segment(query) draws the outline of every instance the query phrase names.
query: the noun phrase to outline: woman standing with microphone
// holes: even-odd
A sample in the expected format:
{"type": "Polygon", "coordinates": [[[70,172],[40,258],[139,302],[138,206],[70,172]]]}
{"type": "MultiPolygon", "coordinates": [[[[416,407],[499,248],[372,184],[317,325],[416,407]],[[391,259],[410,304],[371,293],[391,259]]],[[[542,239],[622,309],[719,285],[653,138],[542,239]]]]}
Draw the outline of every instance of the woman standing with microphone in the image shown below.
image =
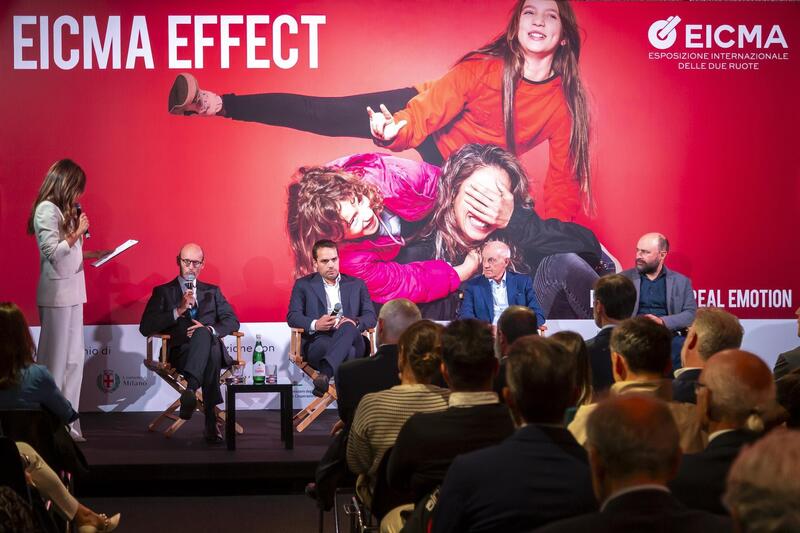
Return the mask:
{"type": "MultiPolygon", "coordinates": [[[[78,412],[84,362],[83,305],[86,301],[83,259],[101,257],[106,252],[83,252],[83,239],[88,236],[89,220],[85,213],[81,213],[78,200],[85,190],[86,177],[82,168],[68,158],[53,163],[48,171],[31,211],[27,231],[36,237],[40,253],[40,276],[37,289],[37,301],[41,325],[37,354],[37,362],[47,367],[53,376],[56,384],[75,410],[78,412]]],[[[71,436],[77,441],[84,441],[78,420],[71,424],[71,436]]]]}

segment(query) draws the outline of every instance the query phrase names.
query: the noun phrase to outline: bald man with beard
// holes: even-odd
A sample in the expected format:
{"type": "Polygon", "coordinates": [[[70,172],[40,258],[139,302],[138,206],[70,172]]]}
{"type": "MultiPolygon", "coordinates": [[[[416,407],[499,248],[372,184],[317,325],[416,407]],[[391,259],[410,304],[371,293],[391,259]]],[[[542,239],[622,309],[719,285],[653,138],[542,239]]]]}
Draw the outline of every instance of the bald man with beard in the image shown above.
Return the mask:
{"type": "Polygon", "coordinates": [[[690,278],[666,267],[665,261],[670,249],[669,241],[663,234],[654,232],[643,235],[637,242],[635,268],[620,272],[633,282],[637,292],[637,302],[632,316],[644,316],[666,327],[673,332],[672,355],[673,371],[681,368],[680,353],[688,328],[694,320],[697,307],[690,278]]]}
{"type": "Polygon", "coordinates": [[[684,456],[677,477],[671,482],[670,487],[676,497],[689,507],[719,514],[728,514],[721,501],[730,467],[742,448],[756,440],[764,429],[764,416],[771,411],[775,401],[775,385],[769,368],[757,355],[737,349],[720,351],[707,361],[697,383],[697,411],[701,424],[708,435],[708,446],[701,452],[684,456]]]}

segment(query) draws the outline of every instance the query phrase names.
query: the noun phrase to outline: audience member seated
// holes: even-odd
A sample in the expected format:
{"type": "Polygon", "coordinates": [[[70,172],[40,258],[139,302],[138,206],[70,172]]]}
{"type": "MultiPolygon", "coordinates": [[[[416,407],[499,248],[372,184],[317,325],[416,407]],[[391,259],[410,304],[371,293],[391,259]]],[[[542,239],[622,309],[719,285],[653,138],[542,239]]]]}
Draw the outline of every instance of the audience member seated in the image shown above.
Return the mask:
{"type": "Polygon", "coordinates": [[[37,525],[33,511],[26,501],[14,490],[7,486],[0,486],[0,533],[41,533],[41,528],[37,525]]]}
{"type": "Polygon", "coordinates": [[[369,393],[384,390],[400,384],[398,373],[398,351],[397,344],[400,337],[410,325],[421,320],[421,313],[417,306],[408,299],[400,298],[385,303],[380,309],[377,328],[378,349],[373,357],[358,359],[345,362],[339,369],[336,379],[338,398],[337,403],[340,418],[347,428],[351,425],[357,406],[363,396],[369,393]]]}
{"type": "Polygon", "coordinates": [[[650,531],[684,533],[721,533],[732,531],[732,523],[729,518],[686,508],[671,493],[666,485],[675,474],[680,460],[679,433],[670,409],[665,403],[652,397],[636,395],[610,396],[594,409],[587,422],[588,448],[594,487],[598,501],[602,502],[599,512],[567,519],[538,530],[542,533],[579,532],[645,532],[650,531]]]}
{"type": "Polygon", "coordinates": [[[586,341],[591,363],[593,390],[594,394],[598,396],[606,392],[614,382],[611,364],[611,356],[609,346],[612,330],[620,321],[631,318],[637,301],[637,294],[635,285],[629,278],[620,274],[609,274],[596,280],[594,287],[593,317],[596,325],[601,329],[595,337],[586,341]]]}
{"type": "Polygon", "coordinates": [[[518,338],[539,333],[537,316],[534,311],[527,307],[514,305],[509,307],[501,314],[496,327],[495,344],[495,354],[500,363],[499,370],[495,380],[493,389],[499,395],[501,402],[504,401],[502,390],[506,385],[506,357],[511,346],[518,338]]]}
{"type": "Polygon", "coordinates": [[[499,532],[510,533],[527,530],[562,518],[593,511],[596,507],[586,452],[562,425],[565,410],[578,396],[574,368],[565,362],[564,349],[551,340],[531,335],[517,340],[512,346],[508,356],[506,400],[519,429],[502,443],[456,457],[448,470],[442,486],[432,528],[433,533],[456,532],[499,532]]]}
{"type": "Polygon", "coordinates": [[[730,511],[740,533],[792,532],[800,531],[800,475],[800,432],[792,430],[775,429],[751,446],[745,448],[739,455],[733,464],[729,473],[724,501],[730,511]]]}
{"type": "MultiPolygon", "coordinates": [[[[750,353],[739,350],[725,350],[714,355],[706,364],[697,383],[697,409],[703,428],[709,436],[707,448],[701,452],[684,456],[677,477],[671,482],[670,487],[675,496],[689,507],[719,514],[728,514],[721,501],[725,486],[725,481],[731,465],[742,447],[754,441],[764,429],[763,415],[770,411],[770,407],[775,401],[775,387],[770,370],[760,358],[750,353]]],[[[686,344],[693,338],[691,331],[686,344]]],[[[702,316],[698,311],[697,320],[702,316]]]]}
{"type": "MultiPolygon", "coordinates": [[[[779,354],[774,367],[774,371],[775,379],[779,379],[796,369],[800,368],[800,345],[792,350],[779,354]]],[[[800,306],[795,312],[797,319],[797,334],[800,338],[800,306]]]]}
{"type": "MultiPolygon", "coordinates": [[[[639,394],[651,396],[667,401],[679,430],[681,447],[685,453],[697,452],[703,449],[704,443],[695,407],[691,404],[672,402],[671,380],[662,378],[671,366],[672,333],[663,326],[646,317],[636,317],[624,321],[614,328],[610,343],[612,366],[615,383],[610,389],[611,395],[639,394]]],[[[586,431],[586,423],[589,415],[597,405],[593,404],[579,407],[574,419],[568,427],[579,443],[585,444],[587,440],[586,431]]]]}
{"type": "Polygon", "coordinates": [[[592,403],[593,398],[592,377],[592,372],[586,343],[578,333],[571,331],[560,331],[551,336],[550,339],[560,344],[572,360],[570,364],[574,366],[576,374],[576,383],[579,393],[575,406],[571,406],[571,408],[592,403]]]}
{"type": "Polygon", "coordinates": [[[777,395],[778,402],[787,413],[786,426],[790,428],[800,428],[800,368],[798,368],[776,381],[777,395]]]}
{"type": "Polygon", "coordinates": [[[44,366],[35,364],[33,358],[35,347],[26,319],[17,305],[4,301],[0,306],[0,409],[35,409],[44,408],[51,412],[65,425],[75,421],[78,416],[69,401],[62,395],[49,371],[44,366]]]}
{"type": "Polygon", "coordinates": [[[104,514],[97,514],[78,502],[61,481],[56,474],[40,456],[33,447],[23,442],[17,442],[16,444],[24,465],[28,484],[36,488],[43,497],[52,501],[56,508],[63,517],[76,525],[78,533],[108,532],[114,530],[119,524],[121,515],[117,514],[109,518],[104,514]]]}
{"type": "Polygon", "coordinates": [[[428,320],[422,320],[411,325],[400,337],[398,343],[398,364],[400,375],[400,384],[389,389],[365,395],[358,405],[347,443],[347,463],[352,473],[365,477],[357,485],[358,492],[365,504],[369,506],[376,473],[385,451],[393,446],[401,427],[411,415],[420,412],[442,411],[447,408],[449,391],[431,384],[431,379],[437,375],[441,360],[441,334],[444,327],[428,320]]]}
{"type": "Polygon", "coordinates": [[[492,391],[493,381],[498,369],[498,362],[494,355],[492,331],[488,324],[474,319],[453,321],[446,327],[442,337],[442,374],[451,391],[448,409],[438,412],[413,414],[401,429],[389,460],[388,469],[388,483],[396,491],[412,490],[415,503],[440,485],[451,462],[458,455],[498,443],[514,433],[514,426],[507,408],[499,402],[497,394],[492,391]]]}
{"type": "Polygon", "coordinates": [[[535,312],[540,329],[545,330],[545,316],[537,300],[530,275],[518,273],[508,270],[511,259],[511,250],[506,243],[499,241],[489,241],[482,247],[482,273],[466,282],[464,288],[464,296],[460,315],[462,319],[475,318],[495,325],[503,311],[511,305],[525,306],[535,312]]]}
{"type": "MultiPolygon", "coordinates": [[[[0,304],[0,409],[35,409],[44,408],[52,413],[65,425],[77,419],[78,415],[56,386],[52,376],[44,366],[34,364],[33,357],[35,346],[26,320],[21,310],[14,303],[4,302],[0,304]]],[[[22,458],[29,484],[37,488],[41,494],[53,502],[66,519],[75,521],[81,532],[102,531],[111,531],[119,521],[119,514],[110,519],[95,513],[78,503],[69,493],[56,474],[29,444],[17,441],[17,447],[22,458]]]]}
{"type": "Polygon", "coordinates": [[[673,391],[673,401],[696,403],[695,386],[703,368],[711,356],[723,350],[740,348],[744,331],[737,317],[721,309],[705,307],[698,309],[694,321],[690,326],[681,353],[681,359],[682,367],[674,372],[673,391]]]}
{"type": "Polygon", "coordinates": [[[307,485],[305,493],[317,501],[321,508],[327,510],[332,507],[336,488],[343,483],[348,483],[349,472],[346,463],[346,449],[348,433],[358,404],[365,394],[388,389],[399,384],[397,343],[400,336],[411,324],[421,320],[421,314],[417,306],[408,299],[400,298],[388,302],[381,307],[378,319],[377,331],[378,349],[373,357],[347,361],[340,366],[336,377],[338,398],[337,402],[340,421],[333,427],[334,438],[318,465],[315,474],[315,481],[307,485]]]}

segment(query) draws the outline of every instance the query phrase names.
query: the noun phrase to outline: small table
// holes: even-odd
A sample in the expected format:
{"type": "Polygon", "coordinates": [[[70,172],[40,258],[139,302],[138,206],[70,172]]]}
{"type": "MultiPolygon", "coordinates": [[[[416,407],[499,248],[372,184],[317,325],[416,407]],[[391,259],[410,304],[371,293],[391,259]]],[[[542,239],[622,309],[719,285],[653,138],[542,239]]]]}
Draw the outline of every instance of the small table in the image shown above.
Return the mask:
{"type": "Polygon", "coordinates": [[[293,388],[298,384],[286,381],[273,384],[227,384],[226,409],[226,441],[228,450],[235,450],[236,446],[235,441],[236,436],[235,427],[236,410],[235,405],[235,398],[237,393],[280,393],[281,431],[281,440],[284,441],[285,449],[293,449],[293,429],[292,425],[293,405],[293,388]]]}

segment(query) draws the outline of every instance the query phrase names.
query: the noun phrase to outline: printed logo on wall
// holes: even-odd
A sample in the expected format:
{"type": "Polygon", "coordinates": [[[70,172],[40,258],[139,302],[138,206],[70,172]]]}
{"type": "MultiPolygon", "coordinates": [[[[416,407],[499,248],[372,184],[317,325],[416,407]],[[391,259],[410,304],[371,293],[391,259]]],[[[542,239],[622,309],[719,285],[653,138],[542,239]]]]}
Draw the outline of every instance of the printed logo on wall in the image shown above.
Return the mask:
{"type": "Polygon", "coordinates": [[[680,16],[671,16],[664,20],[655,21],[650,27],[648,31],[648,38],[652,46],[658,49],[663,50],[672,46],[675,42],[677,38],[677,32],[676,27],[681,21],[680,16]]]}
{"type": "Polygon", "coordinates": [[[119,386],[121,381],[119,375],[112,370],[106,369],[97,377],[97,386],[102,392],[111,393],[115,391],[119,386]]]}

